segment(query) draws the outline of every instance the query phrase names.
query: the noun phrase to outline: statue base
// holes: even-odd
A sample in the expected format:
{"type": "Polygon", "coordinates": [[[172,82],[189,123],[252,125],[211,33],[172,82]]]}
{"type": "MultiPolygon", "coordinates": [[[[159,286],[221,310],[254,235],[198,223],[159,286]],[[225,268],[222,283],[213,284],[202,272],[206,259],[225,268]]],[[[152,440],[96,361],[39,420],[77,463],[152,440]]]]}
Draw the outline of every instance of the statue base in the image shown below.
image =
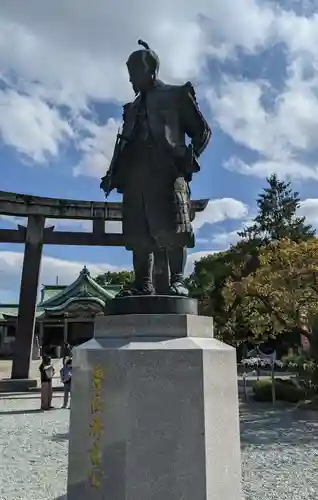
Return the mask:
{"type": "Polygon", "coordinates": [[[113,500],[242,500],[241,481],[236,350],[213,338],[213,318],[198,316],[140,314],[142,315],[102,316],[96,318],[94,338],[74,349],[70,427],[68,481],[68,500],[102,500],[106,498],[113,500]]]}
{"type": "Polygon", "coordinates": [[[156,295],[149,295],[139,296],[131,296],[115,298],[109,302],[105,309],[105,314],[110,315],[148,314],[173,314],[198,315],[198,304],[196,299],[178,296],[156,295]]]}

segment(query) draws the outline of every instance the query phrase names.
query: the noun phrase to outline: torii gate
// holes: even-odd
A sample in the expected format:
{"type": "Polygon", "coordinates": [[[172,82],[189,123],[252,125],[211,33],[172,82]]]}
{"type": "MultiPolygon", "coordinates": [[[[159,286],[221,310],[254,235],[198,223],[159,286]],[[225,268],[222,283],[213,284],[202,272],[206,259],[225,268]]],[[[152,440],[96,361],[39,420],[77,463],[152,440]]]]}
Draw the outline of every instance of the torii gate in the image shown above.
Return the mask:
{"type": "MultiPolygon", "coordinates": [[[[122,221],[122,202],[100,202],[50,198],[0,191],[0,214],[4,215],[25,217],[28,219],[27,226],[18,225],[18,229],[0,229],[0,243],[25,243],[20,290],[19,305],[12,369],[11,379],[25,379],[29,378],[29,372],[33,341],[39,276],[43,244],[61,245],[110,246],[123,246],[123,234],[105,232],[105,221],[122,221]],[[56,231],[54,226],[45,228],[45,220],[50,219],[66,219],[89,220],[93,222],[92,232],[86,232],[56,231]]],[[[158,250],[155,254],[155,265],[154,276],[157,289],[165,290],[168,279],[168,268],[165,253],[158,250]]],[[[196,213],[201,212],[205,209],[209,200],[191,200],[191,220],[194,220],[196,213]]]]}

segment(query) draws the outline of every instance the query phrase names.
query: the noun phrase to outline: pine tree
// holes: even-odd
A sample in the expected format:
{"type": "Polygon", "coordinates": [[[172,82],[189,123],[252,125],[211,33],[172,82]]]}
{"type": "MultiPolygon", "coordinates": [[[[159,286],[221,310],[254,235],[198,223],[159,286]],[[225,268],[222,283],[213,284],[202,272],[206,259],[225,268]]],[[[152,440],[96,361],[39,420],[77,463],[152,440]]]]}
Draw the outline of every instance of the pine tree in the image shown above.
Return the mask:
{"type": "Polygon", "coordinates": [[[283,238],[287,238],[295,242],[309,239],[315,237],[315,231],[311,225],[305,224],[305,217],[298,217],[296,214],[300,204],[299,193],[292,191],[290,182],[286,183],[278,180],[275,173],[266,179],[269,185],[259,197],[257,200],[257,204],[259,212],[255,218],[252,225],[238,234],[242,237],[247,239],[265,243],[269,241],[275,241],[283,238]]]}

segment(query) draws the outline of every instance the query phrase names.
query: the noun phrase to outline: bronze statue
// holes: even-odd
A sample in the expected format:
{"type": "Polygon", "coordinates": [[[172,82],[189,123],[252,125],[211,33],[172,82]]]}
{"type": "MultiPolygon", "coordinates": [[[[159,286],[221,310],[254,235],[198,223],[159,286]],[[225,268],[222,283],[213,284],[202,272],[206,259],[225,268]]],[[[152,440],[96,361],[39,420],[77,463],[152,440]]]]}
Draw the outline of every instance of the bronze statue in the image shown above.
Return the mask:
{"type": "Polygon", "coordinates": [[[190,220],[190,194],[189,185],[193,174],[199,171],[198,157],[206,147],[211,137],[211,131],[198,106],[193,85],[189,82],[183,85],[168,85],[158,79],[159,61],[158,57],[144,41],[137,41],[143,48],[132,53],[128,59],[127,66],[131,83],[136,96],[134,101],[123,106],[123,125],[122,132],[118,134],[113,157],[107,174],[102,178],[101,187],[107,196],[114,189],[123,194],[123,231],[126,249],[132,250],[135,279],[134,286],[124,293],[132,295],[150,295],[155,293],[152,281],[153,257],[155,248],[166,249],[170,272],[170,280],[169,295],[188,296],[188,291],[184,284],[184,269],[186,262],[187,248],[194,248],[194,236],[190,220]],[[186,145],[186,135],[191,139],[190,145],[186,145]]]}

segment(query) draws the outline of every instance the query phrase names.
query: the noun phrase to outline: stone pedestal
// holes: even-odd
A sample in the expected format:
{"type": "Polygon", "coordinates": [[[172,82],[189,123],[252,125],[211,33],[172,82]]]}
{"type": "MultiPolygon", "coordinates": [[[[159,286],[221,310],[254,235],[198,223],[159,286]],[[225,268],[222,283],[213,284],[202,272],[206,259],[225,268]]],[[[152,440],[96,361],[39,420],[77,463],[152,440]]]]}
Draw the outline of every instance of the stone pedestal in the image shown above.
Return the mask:
{"type": "Polygon", "coordinates": [[[198,304],[196,299],[178,296],[160,295],[151,295],[149,296],[140,296],[116,297],[108,303],[105,309],[105,314],[110,315],[116,315],[120,316],[125,315],[154,315],[152,314],[161,315],[171,314],[186,315],[198,315],[198,304]]]}
{"type": "Polygon", "coordinates": [[[213,338],[213,324],[211,318],[182,315],[151,315],[106,316],[96,318],[95,338],[74,350],[68,481],[68,500],[103,500],[241,500],[241,476],[236,359],[235,350],[213,338]]]}

